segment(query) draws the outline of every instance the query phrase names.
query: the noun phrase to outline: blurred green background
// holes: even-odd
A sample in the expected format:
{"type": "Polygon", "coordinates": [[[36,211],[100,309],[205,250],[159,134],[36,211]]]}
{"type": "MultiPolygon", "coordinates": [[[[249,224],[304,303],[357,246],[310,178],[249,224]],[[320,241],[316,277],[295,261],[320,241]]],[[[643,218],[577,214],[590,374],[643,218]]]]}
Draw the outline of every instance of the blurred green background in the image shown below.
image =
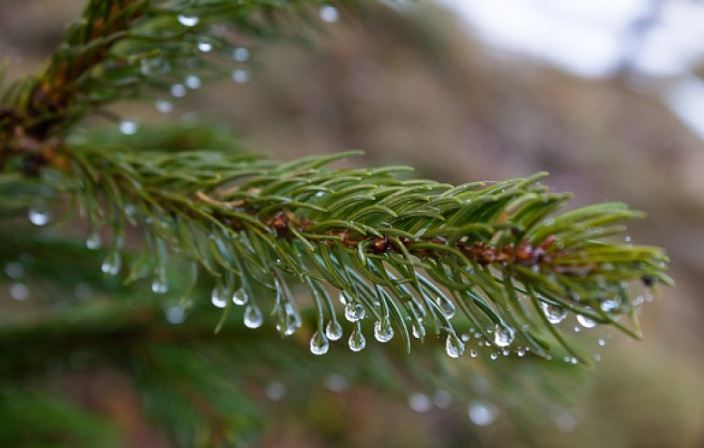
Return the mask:
{"type": "MultiPolygon", "coordinates": [[[[667,94],[681,83],[701,82],[704,64],[704,40],[698,41],[702,64],[692,63],[686,71],[655,74],[638,65],[638,57],[653,30],[666,18],[667,5],[634,15],[614,41],[620,55],[609,68],[597,73],[582,73],[519,50],[508,51],[485,39],[457,12],[424,1],[413,5],[396,2],[368,9],[360,18],[342,14],[335,23],[321,23],[323,32],[308,36],[307,41],[252,45],[246,83],[206,80],[199,90],[178,101],[170,114],[157,114],[151,100],[122,106],[120,112],[136,119],[158,122],[196,119],[232,127],[242,135],[249,148],[281,159],[353,148],[365,149],[366,157],[353,163],[369,165],[406,164],[416,167],[418,176],[453,182],[525,176],[544,169],[553,173],[547,182],[554,190],[574,191],[576,203],[620,199],[648,213],[648,219],[630,225],[632,240],[665,247],[672,259],[671,274],[678,286],[664,290],[642,311],[643,342],[635,342],[618,335],[609,341],[600,361],[585,378],[571,412],[530,416],[531,424],[521,425],[502,415],[486,427],[474,425],[463,411],[419,407],[414,411],[404,399],[386,397],[362,386],[333,384],[284,407],[274,389],[255,394],[270,414],[259,447],[367,446],[412,447],[447,446],[704,447],[704,304],[701,299],[704,271],[704,138],[673,112],[667,94]]],[[[0,1],[0,56],[8,63],[8,78],[16,78],[37,68],[58,42],[67,22],[80,11],[81,0],[0,1]]],[[[126,446],[169,446],[164,437],[145,418],[132,383],[118,372],[103,370],[61,379],[57,388],[71,393],[80,404],[117,427],[126,446]]],[[[9,292],[0,293],[2,314],[13,310],[9,292]]],[[[558,18],[544,26],[570,26],[558,18]]],[[[586,59],[594,57],[588,50],[573,48],[586,59]]],[[[684,120],[704,122],[704,116],[692,116],[684,120]]],[[[510,21],[482,26],[511,26],[510,21]]],[[[12,280],[3,277],[7,292],[12,280]]],[[[282,393],[297,387],[288,383],[282,393]]],[[[460,6],[471,10],[473,1],[460,6]]],[[[505,15],[520,13],[506,8],[505,15]]]]}

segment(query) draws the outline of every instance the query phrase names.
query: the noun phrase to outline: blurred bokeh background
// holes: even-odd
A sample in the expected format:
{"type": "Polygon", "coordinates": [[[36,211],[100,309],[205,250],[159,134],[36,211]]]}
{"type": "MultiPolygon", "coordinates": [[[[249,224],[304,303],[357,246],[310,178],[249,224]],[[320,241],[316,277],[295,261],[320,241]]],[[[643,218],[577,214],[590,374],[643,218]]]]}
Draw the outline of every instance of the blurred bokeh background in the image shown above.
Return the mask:
{"type": "MultiPolygon", "coordinates": [[[[644,339],[641,343],[615,336],[590,374],[578,403],[568,414],[544,415],[540,424],[519,426],[498,418],[487,426],[477,425],[465,414],[386,398],[363,388],[337,384],[293,408],[278,405],[284,386],[260,397],[272,414],[260,447],[366,446],[555,446],[590,447],[704,447],[704,301],[704,44],[704,2],[696,0],[454,0],[388,1],[352,18],[341,10],[320,9],[321,31],[304,41],[247,46],[241,70],[232,80],[206,80],[200,88],[177,100],[161,98],[161,113],[154,110],[154,99],[123,107],[121,112],[137,120],[203,120],[236,128],[251,149],[283,159],[360,147],[367,154],[355,164],[404,164],[415,166],[419,176],[452,182],[525,176],[541,170],[552,172],[547,183],[556,190],[574,191],[576,203],[620,199],[648,213],[648,219],[631,224],[632,240],[665,247],[672,259],[671,273],[678,285],[661,292],[642,314],[644,339]]],[[[67,22],[80,11],[81,0],[1,0],[0,5],[0,58],[8,64],[9,79],[34,71],[58,43],[67,22]]],[[[75,380],[76,395],[93,411],[117,421],[130,446],[162,446],[166,443],[144,418],[127,380],[110,371],[75,380]]]]}

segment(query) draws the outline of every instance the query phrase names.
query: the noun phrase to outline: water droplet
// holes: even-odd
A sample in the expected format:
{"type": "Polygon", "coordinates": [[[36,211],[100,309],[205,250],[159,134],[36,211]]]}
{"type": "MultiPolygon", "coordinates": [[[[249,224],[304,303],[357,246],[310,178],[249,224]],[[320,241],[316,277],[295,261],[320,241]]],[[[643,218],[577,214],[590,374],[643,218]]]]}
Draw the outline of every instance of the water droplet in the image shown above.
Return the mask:
{"type": "Polygon", "coordinates": [[[92,250],[96,250],[100,248],[102,244],[102,240],[100,234],[96,231],[95,231],[90,234],[86,240],[85,244],[88,249],[92,250]]]}
{"type": "Polygon", "coordinates": [[[436,303],[440,309],[442,313],[447,319],[451,319],[455,316],[456,310],[455,306],[450,300],[445,297],[440,296],[436,298],[436,303]]]}
{"type": "Polygon", "coordinates": [[[243,320],[244,324],[247,328],[255,329],[260,327],[263,322],[263,315],[260,309],[254,304],[249,304],[245,309],[243,320]]]}
{"type": "Polygon", "coordinates": [[[301,319],[292,303],[287,301],[283,306],[283,312],[280,316],[276,326],[277,330],[285,336],[291,336],[297,329],[301,327],[302,323],[301,319]]]}
{"type": "Polygon", "coordinates": [[[165,275],[160,274],[152,280],[151,289],[153,293],[158,294],[165,294],[168,290],[168,282],[165,275]]]}
{"type": "Polygon", "coordinates": [[[492,405],[483,402],[475,401],[468,406],[468,411],[469,419],[475,424],[479,426],[487,426],[493,423],[496,419],[498,415],[497,409],[492,405]]]}
{"type": "Polygon", "coordinates": [[[455,333],[449,333],[446,339],[445,349],[448,356],[452,358],[458,358],[464,353],[465,347],[463,342],[459,339],[455,333]]]}
{"type": "Polygon", "coordinates": [[[135,121],[131,120],[122,120],[119,124],[119,129],[122,134],[127,135],[133,135],[137,133],[139,127],[137,123],[135,121]]]}
{"type": "Polygon", "coordinates": [[[228,294],[226,288],[222,286],[217,286],[212,289],[211,295],[211,301],[212,305],[218,308],[222,309],[226,307],[228,302],[228,294]]]}
{"type": "Polygon", "coordinates": [[[579,324],[586,328],[592,328],[596,327],[598,323],[595,321],[585,316],[581,315],[577,315],[577,320],[579,324]]]}
{"type": "Polygon", "coordinates": [[[344,392],[348,388],[349,384],[348,380],[343,375],[337,374],[331,374],[326,377],[325,383],[325,387],[330,390],[336,392],[344,392]]]}
{"type": "Polygon", "coordinates": [[[524,357],[526,352],[524,348],[523,349],[522,347],[517,349],[517,355],[520,357],[524,357]]]}
{"type": "Polygon", "coordinates": [[[181,98],[185,96],[187,92],[186,87],[182,84],[175,84],[170,87],[170,92],[172,96],[177,98],[181,98]]]}
{"type": "Polygon", "coordinates": [[[443,409],[447,409],[452,403],[452,395],[448,391],[444,390],[437,390],[433,395],[433,402],[438,408],[443,409]]]}
{"type": "Polygon", "coordinates": [[[501,350],[503,351],[501,352],[504,357],[508,357],[510,353],[511,352],[507,349],[503,349],[505,350],[501,350]]]}
{"type": "Polygon", "coordinates": [[[197,25],[200,21],[200,20],[197,16],[193,16],[184,14],[180,14],[177,18],[178,22],[182,25],[186,27],[192,27],[197,25]]]}
{"type": "Polygon", "coordinates": [[[366,312],[364,306],[360,303],[353,301],[349,301],[346,306],[344,310],[345,318],[349,321],[354,323],[361,320],[365,318],[366,312]]]}
{"type": "Polygon", "coordinates": [[[186,87],[192,90],[195,90],[200,88],[202,84],[202,82],[199,76],[195,75],[189,75],[184,79],[184,83],[186,87]]]}
{"type": "Polygon", "coordinates": [[[470,349],[470,355],[472,358],[476,358],[478,355],[478,353],[476,349],[470,349]]]}
{"type": "Polygon", "coordinates": [[[494,344],[499,347],[506,347],[510,345],[514,341],[515,337],[515,331],[513,328],[496,325],[494,332],[494,344]]]}
{"type": "Polygon", "coordinates": [[[101,265],[101,271],[106,274],[111,275],[117,275],[121,268],[122,263],[121,256],[120,252],[114,250],[106,256],[101,265]]]}
{"type": "Polygon", "coordinates": [[[238,47],[234,49],[232,53],[232,57],[235,61],[240,62],[245,62],[249,60],[250,56],[250,52],[248,48],[242,47],[238,47]]]}
{"type": "Polygon", "coordinates": [[[567,315],[567,311],[563,308],[559,306],[555,305],[549,303],[541,302],[541,307],[548,321],[552,324],[559,324],[565,319],[567,315]]]}
{"type": "Polygon", "coordinates": [[[492,352],[490,355],[490,359],[493,360],[497,360],[498,356],[499,355],[495,352],[492,352]]]}
{"type": "Polygon", "coordinates": [[[320,331],[316,331],[313,335],[310,341],[310,351],[315,355],[323,355],[327,353],[329,349],[329,343],[324,333],[320,331]]]}
{"type": "Polygon", "coordinates": [[[325,22],[330,23],[336,23],[339,19],[339,12],[337,8],[331,5],[323,5],[319,10],[319,15],[321,19],[325,22]]]}
{"type": "Polygon", "coordinates": [[[422,393],[417,392],[409,395],[408,402],[410,407],[414,412],[422,413],[426,412],[430,410],[432,405],[431,401],[427,395],[422,393]]]}
{"type": "Polygon", "coordinates": [[[185,320],[185,310],[180,306],[177,305],[168,307],[165,311],[165,317],[167,321],[171,324],[176,325],[183,323],[185,320]]]}
{"type": "Polygon", "coordinates": [[[596,362],[600,362],[601,360],[601,354],[597,353],[594,356],[594,358],[596,362]]]}
{"type": "Polygon", "coordinates": [[[240,306],[244,305],[249,301],[249,297],[245,289],[243,288],[238,288],[234,293],[232,297],[232,300],[234,304],[240,306]]]}
{"type": "Polygon", "coordinates": [[[172,112],[174,107],[172,102],[165,100],[160,99],[155,101],[154,106],[157,111],[163,114],[168,114],[172,112]]]}
{"type": "Polygon", "coordinates": [[[332,320],[328,322],[325,330],[327,338],[331,341],[337,341],[342,337],[343,333],[343,329],[339,322],[332,320]]]}
{"type": "Polygon", "coordinates": [[[339,300],[342,305],[347,305],[348,301],[349,301],[347,296],[345,292],[343,291],[341,291],[339,295],[339,300]]]}
{"type": "Polygon", "coordinates": [[[25,300],[29,297],[30,293],[28,286],[23,283],[12,283],[9,288],[9,293],[12,298],[16,300],[21,301],[25,300]]]}
{"type": "Polygon", "coordinates": [[[356,328],[351,334],[348,340],[348,344],[350,349],[354,352],[359,352],[365,348],[366,344],[366,339],[362,333],[360,328],[356,328]]]}
{"type": "Polygon", "coordinates": [[[33,225],[38,226],[44,226],[48,224],[51,220],[51,213],[46,203],[42,200],[38,200],[31,206],[28,212],[28,216],[29,220],[33,225]]]}
{"type": "Polygon", "coordinates": [[[25,271],[24,265],[20,262],[8,262],[5,266],[5,272],[8,277],[15,280],[24,277],[25,271]]]}
{"type": "Polygon", "coordinates": [[[573,330],[576,334],[577,333],[581,332],[581,327],[579,326],[574,326],[573,330]]]}
{"type": "Polygon", "coordinates": [[[598,338],[598,345],[603,347],[604,346],[606,345],[606,340],[604,338],[600,338],[599,340],[598,338]]]}
{"type": "Polygon", "coordinates": [[[612,299],[607,299],[602,302],[601,301],[600,307],[602,311],[607,312],[614,312],[618,311],[620,307],[620,303],[618,300],[612,299]]]}
{"type": "Polygon", "coordinates": [[[374,328],[374,335],[376,340],[382,343],[386,343],[392,339],[394,335],[394,331],[392,326],[388,318],[385,318],[376,322],[374,328]]]}
{"type": "Polygon", "coordinates": [[[468,342],[471,338],[469,334],[467,333],[465,333],[461,335],[461,338],[463,342],[468,342]]]}
{"type": "Polygon", "coordinates": [[[209,41],[207,39],[203,38],[198,40],[197,45],[198,50],[204,53],[207,53],[213,50],[213,44],[209,41]]]}
{"type": "Polygon", "coordinates": [[[249,75],[249,71],[245,69],[239,68],[234,70],[233,69],[231,77],[234,82],[240,84],[246,83],[248,82],[250,77],[249,75]]]}
{"type": "Polygon", "coordinates": [[[286,394],[286,388],[284,384],[277,381],[275,381],[268,384],[265,389],[265,393],[268,398],[273,401],[282,401],[286,394]]]}
{"type": "Polygon", "coordinates": [[[418,339],[422,339],[426,336],[426,332],[421,320],[415,320],[412,325],[412,334],[414,338],[418,339]]]}

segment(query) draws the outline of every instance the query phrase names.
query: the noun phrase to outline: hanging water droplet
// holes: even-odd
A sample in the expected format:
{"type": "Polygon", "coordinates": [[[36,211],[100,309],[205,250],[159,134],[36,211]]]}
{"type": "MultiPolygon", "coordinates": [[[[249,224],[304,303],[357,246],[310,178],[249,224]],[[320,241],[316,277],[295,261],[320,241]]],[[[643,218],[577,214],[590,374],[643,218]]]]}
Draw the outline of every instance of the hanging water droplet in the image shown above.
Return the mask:
{"type": "Polygon", "coordinates": [[[48,224],[51,220],[51,212],[48,207],[44,200],[36,200],[29,209],[28,214],[29,221],[36,226],[44,226],[48,224]]]}
{"type": "Polygon", "coordinates": [[[200,52],[207,53],[213,50],[213,45],[208,39],[202,38],[198,40],[197,44],[197,48],[200,52]]]}
{"type": "Polygon", "coordinates": [[[521,347],[517,349],[517,354],[520,358],[521,357],[525,356],[525,352],[526,353],[524,348],[521,347]]]}
{"type": "Polygon", "coordinates": [[[585,316],[581,315],[577,315],[577,320],[579,324],[586,328],[593,328],[597,326],[598,324],[597,322],[585,316]]]}
{"type": "Polygon", "coordinates": [[[244,324],[247,328],[255,329],[260,327],[263,323],[263,315],[260,309],[254,304],[250,304],[245,308],[243,320],[244,324]]]}
{"type": "Polygon", "coordinates": [[[331,5],[323,5],[319,10],[319,15],[321,19],[325,22],[330,23],[336,23],[339,19],[339,12],[337,8],[331,5]]]}
{"type": "Polygon", "coordinates": [[[280,317],[277,323],[277,330],[285,336],[292,335],[302,324],[301,319],[293,305],[289,302],[286,302],[283,306],[283,313],[280,317]]]}
{"type": "Polygon", "coordinates": [[[478,353],[476,349],[470,349],[470,355],[472,358],[476,358],[478,355],[478,353]]]}
{"type": "Polygon", "coordinates": [[[576,334],[577,333],[581,332],[581,327],[579,326],[574,326],[573,330],[576,334]]]}
{"type": "Polygon", "coordinates": [[[374,328],[374,335],[376,340],[382,343],[386,343],[392,339],[394,335],[394,331],[392,326],[388,318],[385,318],[376,322],[374,328]]]}
{"type": "Polygon", "coordinates": [[[425,328],[423,325],[421,320],[415,320],[412,325],[412,335],[417,339],[422,339],[425,337],[426,333],[425,328]]]}
{"type": "Polygon", "coordinates": [[[463,342],[453,333],[449,333],[446,340],[445,348],[447,355],[453,358],[458,358],[464,353],[465,347],[463,342]]]}
{"type": "Polygon", "coordinates": [[[231,77],[234,82],[240,84],[247,83],[249,80],[249,71],[245,69],[239,68],[234,70],[233,69],[231,77]]]}
{"type": "Polygon", "coordinates": [[[136,121],[124,119],[119,124],[119,129],[122,134],[127,135],[133,135],[137,133],[139,127],[136,121]]]}
{"type": "Polygon", "coordinates": [[[102,240],[100,235],[97,231],[93,231],[87,238],[85,243],[87,248],[91,250],[96,250],[100,248],[102,244],[102,240]]]}
{"type": "Polygon", "coordinates": [[[343,329],[339,322],[332,320],[328,322],[325,330],[327,338],[331,341],[337,341],[342,337],[343,333],[343,329]]]}
{"type": "Polygon", "coordinates": [[[170,87],[170,92],[173,97],[177,98],[181,98],[185,96],[187,92],[186,87],[182,84],[175,84],[170,87]]]}
{"type": "Polygon", "coordinates": [[[563,308],[559,306],[544,302],[541,302],[541,307],[545,315],[547,320],[552,324],[559,324],[565,319],[567,315],[567,311],[563,308]]]}
{"type": "Polygon", "coordinates": [[[197,25],[200,21],[200,19],[196,16],[189,15],[183,14],[179,14],[177,18],[178,22],[182,25],[186,27],[192,27],[197,25]]]}
{"type": "Polygon", "coordinates": [[[168,282],[166,278],[165,274],[158,274],[153,280],[151,285],[151,289],[153,293],[158,294],[165,294],[168,290],[168,282]]]}
{"type": "Polygon", "coordinates": [[[442,313],[447,319],[451,319],[455,316],[456,310],[455,306],[450,300],[445,297],[440,296],[436,298],[436,303],[440,309],[442,313]]]}
{"type": "Polygon", "coordinates": [[[461,335],[461,338],[463,342],[468,342],[471,338],[469,334],[467,333],[465,333],[461,335]]]}
{"type": "Polygon", "coordinates": [[[240,306],[244,305],[249,301],[249,297],[245,289],[243,288],[238,288],[234,293],[232,297],[232,300],[234,304],[240,306]]]}
{"type": "Polygon", "coordinates": [[[355,328],[351,334],[348,340],[348,344],[351,351],[355,352],[359,352],[365,348],[366,344],[366,340],[360,328],[355,328]]]}
{"type": "Polygon", "coordinates": [[[111,275],[116,275],[120,272],[122,262],[121,255],[119,251],[114,250],[106,256],[101,265],[101,271],[106,274],[111,275]]]}
{"type": "Polygon", "coordinates": [[[492,352],[490,355],[490,359],[493,360],[497,360],[498,356],[499,355],[495,352],[492,352]]]}
{"type": "Polygon", "coordinates": [[[192,90],[196,90],[200,88],[202,84],[202,82],[199,76],[195,75],[189,75],[184,79],[184,83],[186,87],[192,90]]]}
{"type": "Polygon", "coordinates": [[[414,411],[420,413],[425,413],[431,409],[431,402],[429,398],[426,394],[416,392],[410,395],[408,401],[410,408],[414,411]]]}
{"type": "Polygon", "coordinates": [[[232,53],[232,57],[235,61],[240,62],[245,62],[249,60],[250,56],[250,52],[248,48],[242,47],[238,47],[234,49],[232,53]]]}
{"type": "Polygon", "coordinates": [[[364,319],[366,312],[364,307],[362,304],[355,301],[351,301],[346,304],[344,311],[345,317],[348,321],[353,322],[353,323],[364,319]]]}
{"type": "Polygon", "coordinates": [[[497,409],[492,405],[483,402],[475,401],[468,406],[468,411],[469,419],[475,424],[479,426],[487,426],[491,424],[496,420],[498,413],[497,409]]]}
{"type": "Polygon", "coordinates": [[[339,295],[339,300],[342,305],[347,305],[347,304],[349,301],[347,296],[345,292],[343,291],[341,291],[339,295]]]}
{"type": "Polygon", "coordinates": [[[28,286],[23,283],[14,283],[10,285],[9,292],[10,296],[15,300],[21,301],[25,300],[29,297],[30,293],[28,286]]]}
{"type": "Polygon", "coordinates": [[[168,114],[172,112],[174,107],[172,102],[165,100],[160,99],[155,101],[154,106],[157,111],[163,114],[168,114]]]}
{"type": "Polygon", "coordinates": [[[228,302],[228,292],[224,286],[215,286],[211,293],[211,301],[212,305],[218,308],[222,309],[226,307],[228,302]]]}
{"type": "Polygon", "coordinates": [[[515,337],[515,331],[513,328],[501,326],[497,325],[494,330],[494,344],[499,347],[506,347],[510,345],[514,341],[515,337]]]}
{"type": "Polygon", "coordinates": [[[313,335],[310,341],[310,351],[315,355],[323,355],[327,353],[329,349],[329,344],[328,340],[324,334],[320,331],[316,331],[313,335]]]}
{"type": "Polygon", "coordinates": [[[183,323],[185,320],[185,310],[180,306],[177,305],[168,307],[165,311],[165,317],[167,321],[171,324],[176,325],[183,323]]]}
{"type": "Polygon", "coordinates": [[[602,311],[607,312],[614,312],[618,311],[620,307],[620,303],[618,300],[614,299],[607,299],[602,302],[601,301],[600,307],[602,311]]]}
{"type": "Polygon", "coordinates": [[[603,347],[604,346],[606,345],[606,340],[604,338],[600,338],[599,340],[598,338],[598,345],[603,347]]]}

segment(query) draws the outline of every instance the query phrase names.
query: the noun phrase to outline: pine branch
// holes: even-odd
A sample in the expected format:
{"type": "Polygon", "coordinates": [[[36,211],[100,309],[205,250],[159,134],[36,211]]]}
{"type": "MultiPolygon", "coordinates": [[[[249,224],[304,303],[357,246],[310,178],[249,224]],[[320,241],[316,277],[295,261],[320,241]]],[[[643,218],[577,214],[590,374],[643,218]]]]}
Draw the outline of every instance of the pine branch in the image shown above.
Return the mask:
{"type": "Polygon", "coordinates": [[[626,220],[643,216],[619,203],[598,204],[558,214],[570,195],[552,193],[538,182],[544,175],[499,182],[477,182],[458,186],[399,177],[407,168],[351,169],[326,168],[328,164],[349,154],[309,158],[283,163],[213,152],[134,152],[124,148],[75,143],[69,150],[71,185],[92,228],[99,229],[107,222],[113,229],[113,246],[102,270],[112,274],[118,273],[126,223],[142,228],[145,236],[145,254],[128,273],[129,280],[153,276],[152,291],[166,293],[169,256],[184,257],[216,280],[212,302],[222,308],[246,304],[254,327],[259,325],[262,313],[257,290],[268,290],[274,297],[273,315],[283,336],[294,333],[301,321],[288,283],[300,283],[310,291],[318,328],[310,344],[313,352],[326,353],[329,339],[340,338],[339,317],[328,291],[339,290],[345,317],[355,325],[348,344],[355,351],[366,345],[360,323],[365,317],[375,322],[375,339],[384,342],[399,333],[410,350],[412,334],[422,340],[428,328],[446,336],[447,354],[457,358],[465,348],[455,327],[456,309],[488,345],[526,347],[537,355],[549,357],[552,347],[551,337],[578,359],[583,359],[554,326],[569,313],[576,314],[585,326],[612,325],[635,337],[639,336],[636,315],[638,286],[628,282],[672,283],[664,273],[667,259],[660,249],[623,242],[626,220]]]}

